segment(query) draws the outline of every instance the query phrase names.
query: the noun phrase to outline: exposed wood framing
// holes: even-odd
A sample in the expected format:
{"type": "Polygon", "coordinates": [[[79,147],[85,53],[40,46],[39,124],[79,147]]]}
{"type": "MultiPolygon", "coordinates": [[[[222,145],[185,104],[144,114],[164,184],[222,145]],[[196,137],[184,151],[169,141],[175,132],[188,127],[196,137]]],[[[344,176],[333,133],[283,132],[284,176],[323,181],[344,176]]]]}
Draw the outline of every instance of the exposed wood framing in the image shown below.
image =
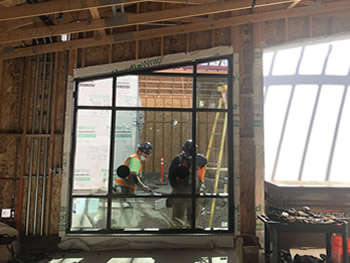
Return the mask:
{"type": "MultiPolygon", "coordinates": [[[[135,51],[135,58],[138,59],[139,57],[139,40],[136,40],[135,46],[136,44],[135,51]]],[[[137,15],[140,11],[140,3],[137,3],[136,9],[137,15]]],[[[136,25],[136,31],[139,31],[139,25],[136,25]]]]}
{"type": "Polygon", "coordinates": [[[254,45],[254,28],[252,24],[247,24],[239,27],[239,65],[240,63],[239,73],[240,77],[239,82],[239,102],[240,124],[240,139],[239,143],[240,147],[239,155],[240,161],[239,165],[240,177],[240,216],[241,228],[240,230],[242,234],[249,234],[255,236],[256,226],[255,201],[255,153],[254,130],[254,115],[253,111],[254,107],[253,96],[254,91],[253,86],[254,45]]]}
{"type": "MultiPolygon", "coordinates": [[[[101,19],[101,18],[98,8],[91,8],[90,11],[90,13],[93,19],[101,19]]],[[[104,30],[105,29],[101,29],[97,31],[97,34],[95,34],[95,37],[102,37],[102,38],[106,36],[106,34],[104,30]]]]}
{"type": "Polygon", "coordinates": [[[4,59],[46,53],[54,51],[63,51],[77,48],[90,47],[108,44],[111,43],[118,43],[165,36],[188,33],[192,32],[225,27],[232,26],[278,19],[289,17],[294,17],[331,12],[335,12],[341,10],[350,9],[350,1],[343,1],[339,2],[323,4],[321,8],[304,7],[284,10],[280,10],[262,13],[244,15],[220,19],[209,22],[202,22],[186,25],[174,26],[170,28],[161,28],[146,30],[135,32],[130,32],[121,34],[109,35],[103,40],[97,40],[93,38],[79,39],[66,42],[55,43],[18,49],[8,49],[8,47],[4,53],[4,49],[0,54],[0,57],[4,59]]]}
{"type": "MultiPolygon", "coordinates": [[[[34,17],[42,15],[46,15],[54,13],[79,11],[94,8],[113,6],[116,5],[121,6],[119,5],[133,4],[146,1],[142,0],[122,0],[124,1],[116,0],[105,1],[93,0],[83,0],[77,1],[65,0],[63,1],[52,1],[40,3],[33,5],[26,5],[13,7],[9,7],[5,9],[0,9],[0,21],[10,20],[28,17],[34,17]]],[[[185,0],[157,0],[156,2],[162,2],[182,4],[185,4],[189,1],[185,0]]],[[[200,4],[216,2],[216,0],[191,0],[191,4],[200,4]]]]}
{"type": "MultiPolygon", "coordinates": [[[[29,79],[25,85],[24,86],[25,106],[24,104],[25,112],[23,122],[23,127],[22,125],[23,130],[21,138],[21,154],[19,178],[18,187],[18,198],[17,207],[16,224],[17,230],[20,231],[20,225],[21,227],[20,221],[22,209],[21,210],[22,205],[22,201],[21,197],[23,193],[23,177],[25,174],[26,149],[27,138],[26,135],[28,127],[29,114],[30,110],[30,106],[29,102],[31,97],[30,94],[31,87],[32,81],[32,74],[27,74],[29,75],[29,79]]],[[[28,58],[29,70],[26,72],[31,72],[32,70],[33,65],[30,60],[32,58],[28,58]]]]}
{"type": "MultiPolygon", "coordinates": [[[[47,27],[48,26],[23,30],[19,30],[1,34],[0,39],[0,43],[6,43],[29,39],[33,39],[70,33],[70,34],[74,33],[105,29],[106,28],[114,28],[154,22],[174,20],[188,17],[219,13],[234,10],[247,9],[251,8],[251,2],[243,1],[236,2],[234,1],[227,1],[221,4],[214,3],[198,6],[189,6],[181,8],[170,9],[131,15],[128,16],[116,17],[105,19],[100,19],[72,24],[68,26],[64,24],[47,27]]],[[[262,6],[274,3],[270,0],[264,0],[260,5],[262,6]]],[[[281,3],[281,0],[274,0],[275,3],[281,3]]],[[[290,0],[282,0],[285,2],[290,2],[290,0]]]]}
{"type": "Polygon", "coordinates": [[[288,17],[286,17],[284,21],[285,25],[285,42],[288,42],[289,40],[289,33],[288,20],[289,22],[288,17]]]}
{"type": "Polygon", "coordinates": [[[16,19],[30,17],[36,17],[42,15],[46,15],[54,13],[67,12],[79,11],[83,10],[87,10],[91,8],[106,7],[114,5],[129,4],[140,2],[143,0],[124,0],[122,4],[120,0],[110,1],[88,0],[75,1],[67,0],[63,0],[61,1],[52,1],[29,5],[18,6],[5,8],[0,8],[0,21],[16,19]]]}
{"type": "MultiPolygon", "coordinates": [[[[50,121],[51,119],[50,127],[49,150],[49,156],[52,158],[48,158],[48,167],[54,167],[54,158],[55,146],[54,133],[55,129],[56,117],[57,111],[56,113],[57,92],[58,70],[60,65],[59,54],[57,51],[55,54],[54,75],[53,74],[52,98],[51,112],[50,121]]],[[[51,214],[51,203],[52,177],[54,174],[49,172],[48,175],[47,185],[46,198],[47,199],[45,205],[46,205],[45,210],[45,230],[44,232],[46,236],[49,235],[49,222],[51,214]]]]}
{"type": "Polygon", "coordinates": [[[19,28],[25,26],[31,25],[34,23],[32,19],[30,18],[24,18],[26,19],[22,19],[14,21],[5,21],[0,23],[0,28],[1,32],[8,32],[19,28]]]}
{"type": "Polygon", "coordinates": [[[3,0],[1,1],[0,2],[0,7],[9,7],[19,5],[26,3],[26,0],[3,0]]]}
{"type": "Polygon", "coordinates": [[[287,8],[290,8],[288,9],[293,8],[301,2],[303,0],[294,0],[294,2],[287,8]]]}
{"type": "Polygon", "coordinates": [[[313,36],[313,29],[312,31],[313,25],[313,17],[311,14],[309,17],[309,37],[312,38],[313,36]]]}

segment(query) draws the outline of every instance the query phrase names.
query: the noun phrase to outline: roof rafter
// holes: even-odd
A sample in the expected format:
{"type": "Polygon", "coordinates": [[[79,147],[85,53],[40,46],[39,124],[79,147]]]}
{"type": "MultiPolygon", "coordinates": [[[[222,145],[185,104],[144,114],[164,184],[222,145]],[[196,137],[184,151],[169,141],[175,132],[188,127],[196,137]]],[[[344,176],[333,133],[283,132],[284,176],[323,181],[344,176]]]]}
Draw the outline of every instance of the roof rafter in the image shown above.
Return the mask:
{"type": "MultiPolygon", "coordinates": [[[[90,8],[90,13],[93,19],[101,19],[100,14],[98,8],[90,8]]],[[[105,29],[101,29],[96,32],[102,37],[105,37],[106,35],[105,31],[103,30],[105,29]]]]}
{"type": "MultiPolygon", "coordinates": [[[[227,1],[220,4],[216,3],[212,3],[198,6],[189,6],[180,8],[157,11],[137,14],[133,14],[103,19],[97,19],[90,21],[72,24],[68,26],[63,24],[59,25],[22,30],[19,30],[1,34],[0,37],[0,43],[6,43],[29,39],[33,39],[64,34],[100,30],[107,28],[112,28],[128,26],[139,24],[173,20],[183,18],[217,13],[251,8],[251,1],[227,1]]],[[[294,0],[260,0],[256,7],[275,4],[288,3],[294,0]]]]}
{"type": "Polygon", "coordinates": [[[289,9],[293,8],[301,2],[303,0],[294,0],[294,2],[288,7],[289,9]]]}
{"type": "Polygon", "coordinates": [[[102,40],[98,40],[93,38],[87,38],[69,41],[35,46],[17,49],[12,49],[8,47],[0,53],[0,57],[4,59],[41,54],[58,51],[64,51],[77,48],[83,48],[131,41],[138,40],[147,39],[165,36],[181,34],[211,29],[228,27],[236,25],[259,22],[284,18],[289,17],[294,17],[340,11],[346,9],[350,9],[350,0],[338,1],[340,2],[322,4],[319,8],[305,7],[290,9],[280,10],[262,13],[258,13],[225,18],[211,21],[201,22],[185,25],[176,26],[169,28],[161,28],[111,35],[102,40]]]}
{"type": "MultiPolygon", "coordinates": [[[[102,7],[117,6],[128,4],[132,4],[141,2],[145,2],[145,0],[81,0],[77,1],[67,0],[63,0],[59,1],[52,1],[30,5],[17,6],[13,7],[4,8],[0,8],[0,21],[24,18],[29,17],[33,17],[42,15],[46,15],[54,13],[59,13],[70,12],[102,7]]],[[[191,0],[191,3],[199,3],[199,4],[211,2],[216,2],[216,0],[191,0]]],[[[167,2],[171,3],[175,3],[186,4],[188,0],[168,0],[167,2]]]]}

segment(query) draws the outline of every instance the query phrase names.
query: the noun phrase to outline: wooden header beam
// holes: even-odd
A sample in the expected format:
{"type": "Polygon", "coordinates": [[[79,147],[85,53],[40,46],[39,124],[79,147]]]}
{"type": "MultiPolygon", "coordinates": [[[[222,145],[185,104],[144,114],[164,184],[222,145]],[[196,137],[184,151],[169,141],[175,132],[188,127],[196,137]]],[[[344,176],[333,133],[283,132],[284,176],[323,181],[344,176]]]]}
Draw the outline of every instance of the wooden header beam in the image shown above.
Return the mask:
{"type": "Polygon", "coordinates": [[[146,39],[173,35],[182,34],[211,29],[222,28],[237,25],[260,22],[285,18],[288,17],[294,17],[318,14],[340,11],[346,9],[350,9],[350,1],[343,1],[332,3],[327,3],[318,8],[308,7],[293,8],[293,9],[278,10],[264,13],[258,13],[232,17],[205,22],[200,22],[186,25],[174,26],[170,28],[161,28],[111,35],[102,40],[98,40],[93,38],[87,38],[69,41],[28,47],[24,48],[12,49],[9,46],[0,53],[0,58],[5,59],[48,53],[58,51],[58,52],[72,49],[92,47],[97,46],[146,39]]]}
{"type": "MultiPolygon", "coordinates": [[[[251,8],[251,2],[246,0],[242,1],[227,1],[220,4],[214,3],[197,6],[191,6],[185,7],[138,14],[131,14],[127,16],[122,16],[106,19],[96,19],[89,22],[83,22],[71,24],[68,26],[65,24],[30,29],[20,30],[0,34],[0,43],[6,43],[19,41],[60,35],[64,34],[100,30],[107,28],[112,28],[128,26],[147,23],[172,20],[197,16],[217,13],[251,8]]],[[[288,3],[294,0],[260,0],[257,7],[262,6],[275,4],[288,3]]],[[[89,10],[97,10],[97,8],[92,8],[89,10]]]]}

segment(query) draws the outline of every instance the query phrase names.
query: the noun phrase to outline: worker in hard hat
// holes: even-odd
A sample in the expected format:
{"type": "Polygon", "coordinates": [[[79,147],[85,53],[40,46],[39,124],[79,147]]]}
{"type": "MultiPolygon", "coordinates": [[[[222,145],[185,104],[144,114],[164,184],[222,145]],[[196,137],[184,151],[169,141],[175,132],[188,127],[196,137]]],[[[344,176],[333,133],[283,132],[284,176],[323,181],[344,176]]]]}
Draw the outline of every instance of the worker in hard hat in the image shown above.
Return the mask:
{"type": "MultiPolygon", "coordinates": [[[[183,145],[181,153],[174,158],[169,169],[168,177],[172,188],[173,188],[172,194],[192,194],[192,158],[195,154],[196,162],[195,190],[198,194],[200,189],[203,178],[204,170],[207,163],[207,159],[204,155],[196,153],[197,149],[197,145],[194,145],[193,141],[189,138],[183,145]]],[[[189,198],[172,198],[171,201],[173,209],[171,228],[186,228],[191,226],[192,214],[192,200],[189,198]]],[[[197,225],[199,213],[201,207],[200,202],[196,199],[196,225],[197,225]]]]}
{"type": "Polygon", "coordinates": [[[137,186],[146,192],[150,192],[151,188],[144,184],[141,179],[140,176],[142,169],[142,161],[146,161],[152,153],[152,144],[148,141],[138,145],[138,149],[137,152],[130,155],[128,157],[122,164],[125,165],[130,169],[129,175],[122,177],[116,177],[116,192],[126,194],[134,194],[137,188],[137,186]]]}

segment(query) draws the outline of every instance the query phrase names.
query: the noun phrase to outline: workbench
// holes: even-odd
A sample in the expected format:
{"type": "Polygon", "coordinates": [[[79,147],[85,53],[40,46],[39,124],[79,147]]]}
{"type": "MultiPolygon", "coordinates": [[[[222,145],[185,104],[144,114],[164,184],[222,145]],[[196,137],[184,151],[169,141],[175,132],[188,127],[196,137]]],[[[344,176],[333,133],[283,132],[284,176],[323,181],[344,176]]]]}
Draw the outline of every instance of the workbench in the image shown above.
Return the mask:
{"type": "Polygon", "coordinates": [[[332,250],[331,245],[331,239],[332,235],[337,233],[341,234],[343,243],[343,263],[348,263],[348,233],[347,222],[327,224],[321,223],[314,223],[316,224],[297,222],[291,223],[272,221],[262,214],[257,217],[264,223],[265,231],[265,263],[281,263],[280,250],[280,233],[288,232],[289,233],[293,232],[294,233],[324,233],[326,238],[326,246],[327,256],[331,257],[332,250]],[[272,242],[272,257],[270,261],[271,254],[270,245],[271,240],[272,242]]]}

